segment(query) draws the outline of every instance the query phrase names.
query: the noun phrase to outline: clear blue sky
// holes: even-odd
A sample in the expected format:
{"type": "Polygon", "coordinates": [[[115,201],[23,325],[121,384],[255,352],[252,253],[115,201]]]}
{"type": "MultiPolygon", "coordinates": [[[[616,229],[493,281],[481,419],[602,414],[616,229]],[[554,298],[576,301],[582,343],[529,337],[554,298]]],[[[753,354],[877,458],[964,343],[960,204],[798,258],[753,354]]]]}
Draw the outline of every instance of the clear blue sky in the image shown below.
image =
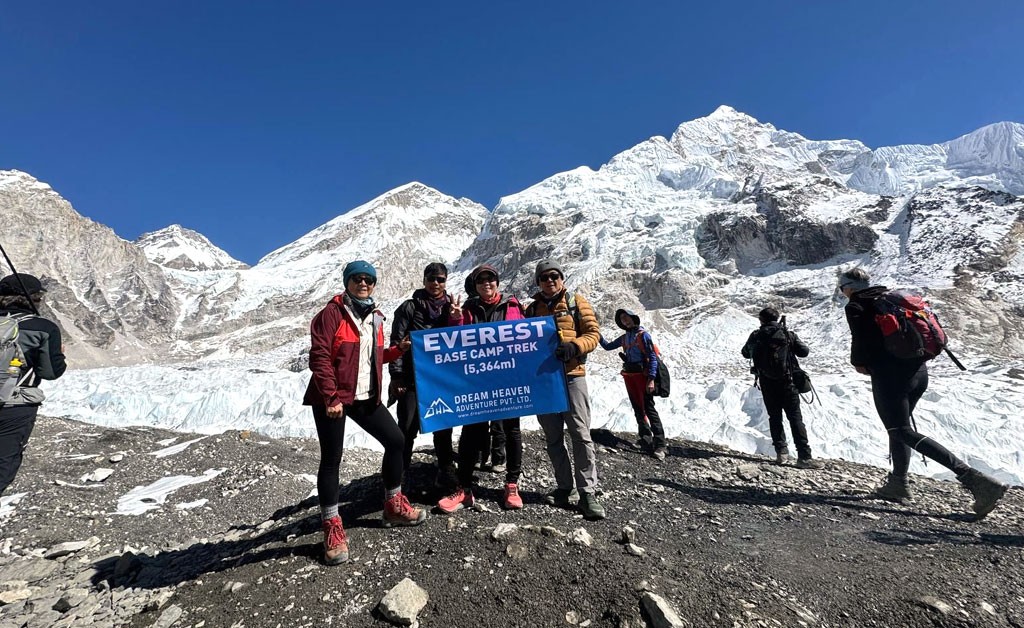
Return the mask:
{"type": "Polygon", "coordinates": [[[51,184],[81,212],[129,239],[176,222],[202,232],[235,257],[250,263],[337,215],[412,179],[493,208],[499,198],[582,163],[594,167],[652,135],[670,135],[677,125],[728,104],[763,121],[817,139],[853,138],[872,146],[945,141],[995,121],[1024,121],[1024,2],[869,1],[857,2],[264,2],[178,1],[0,2],[0,168],[23,170],[51,184]]]}

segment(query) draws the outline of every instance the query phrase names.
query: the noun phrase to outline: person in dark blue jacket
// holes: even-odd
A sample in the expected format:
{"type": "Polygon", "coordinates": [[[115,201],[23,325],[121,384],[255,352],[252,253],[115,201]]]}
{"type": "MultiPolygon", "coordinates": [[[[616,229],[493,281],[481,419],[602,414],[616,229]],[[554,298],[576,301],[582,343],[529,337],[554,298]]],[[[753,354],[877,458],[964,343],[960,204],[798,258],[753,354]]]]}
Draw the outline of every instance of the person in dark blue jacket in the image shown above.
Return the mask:
{"type": "MultiPolygon", "coordinates": [[[[60,329],[56,324],[34,313],[43,300],[46,291],[39,279],[32,275],[19,273],[16,275],[9,275],[0,280],[0,316],[12,316],[17,319],[19,331],[17,341],[27,363],[22,366],[18,385],[10,400],[0,405],[0,495],[13,481],[23,461],[23,453],[34,426],[37,414],[45,396],[39,386],[41,380],[55,380],[65,373],[66,365],[60,329]]],[[[0,367],[6,369],[9,365],[5,364],[0,367]]]]}
{"type": "Polygon", "coordinates": [[[666,457],[665,432],[654,399],[659,360],[659,356],[655,350],[651,336],[640,324],[640,317],[630,310],[618,309],[615,316],[616,324],[626,332],[611,342],[606,341],[602,335],[600,339],[601,345],[605,350],[623,349],[619,356],[624,360],[622,374],[630,403],[634,412],[642,446],[657,459],[662,460],[666,457]]]}

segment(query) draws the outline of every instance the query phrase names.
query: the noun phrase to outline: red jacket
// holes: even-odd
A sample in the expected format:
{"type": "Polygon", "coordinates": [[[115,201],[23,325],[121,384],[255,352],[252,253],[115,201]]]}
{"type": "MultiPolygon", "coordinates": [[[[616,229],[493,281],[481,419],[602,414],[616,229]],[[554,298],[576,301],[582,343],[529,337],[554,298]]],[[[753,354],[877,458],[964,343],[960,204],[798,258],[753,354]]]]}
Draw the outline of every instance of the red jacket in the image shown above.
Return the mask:
{"type": "MultiPolygon", "coordinates": [[[[303,405],[321,405],[332,407],[339,404],[348,405],[353,403],[358,374],[359,342],[359,331],[351,310],[344,304],[343,295],[336,295],[311,322],[311,347],[309,357],[309,364],[312,375],[303,399],[303,405]]],[[[376,342],[373,358],[372,371],[375,375],[374,400],[379,403],[381,397],[383,364],[391,362],[401,357],[402,351],[396,346],[384,348],[383,315],[378,309],[372,312],[373,320],[373,331],[376,342]]]]}

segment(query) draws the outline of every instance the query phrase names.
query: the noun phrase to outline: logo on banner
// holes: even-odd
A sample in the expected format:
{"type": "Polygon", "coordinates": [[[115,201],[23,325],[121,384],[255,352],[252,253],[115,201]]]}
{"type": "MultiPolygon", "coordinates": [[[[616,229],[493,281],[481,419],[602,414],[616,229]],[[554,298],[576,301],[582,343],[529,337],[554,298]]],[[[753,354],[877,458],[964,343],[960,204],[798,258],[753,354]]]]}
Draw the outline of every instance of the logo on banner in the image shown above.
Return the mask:
{"type": "Polygon", "coordinates": [[[431,417],[454,412],[444,401],[443,399],[439,397],[432,402],[426,412],[423,418],[431,418],[431,417]]]}

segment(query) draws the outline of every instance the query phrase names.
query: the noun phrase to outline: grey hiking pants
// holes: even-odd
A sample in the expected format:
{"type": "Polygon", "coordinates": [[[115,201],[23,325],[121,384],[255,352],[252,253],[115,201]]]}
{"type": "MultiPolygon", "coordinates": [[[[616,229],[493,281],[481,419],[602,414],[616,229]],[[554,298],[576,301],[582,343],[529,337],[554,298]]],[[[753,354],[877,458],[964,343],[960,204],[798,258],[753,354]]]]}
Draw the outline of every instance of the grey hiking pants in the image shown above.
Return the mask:
{"type": "Polygon", "coordinates": [[[589,493],[595,492],[598,482],[595,447],[590,432],[590,403],[588,389],[585,377],[567,377],[569,409],[563,413],[538,415],[538,421],[544,433],[547,451],[552,463],[558,489],[571,489],[574,485],[573,467],[565,442],[564,431],[567,427],[573,450],[573,459],[575,463],[575,485],[578,490],[589,493]]]}

